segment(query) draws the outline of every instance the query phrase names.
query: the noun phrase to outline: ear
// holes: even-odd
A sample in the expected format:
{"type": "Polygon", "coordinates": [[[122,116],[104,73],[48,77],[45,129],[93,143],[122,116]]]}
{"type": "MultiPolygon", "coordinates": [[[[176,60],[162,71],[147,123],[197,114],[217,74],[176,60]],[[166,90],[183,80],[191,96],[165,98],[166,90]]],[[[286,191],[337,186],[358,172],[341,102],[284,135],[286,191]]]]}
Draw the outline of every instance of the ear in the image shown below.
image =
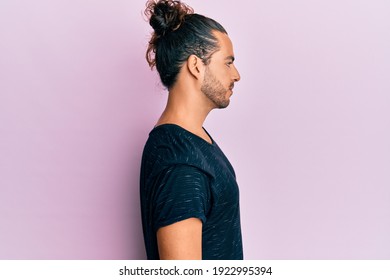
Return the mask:
{"type": "Polygon", "coordinates": [[[203,75],[204,65],[201,59],[195,55],[190,55],[187,61],[187,67],[190,74],[196,79],[201,80],[203,75]]]}

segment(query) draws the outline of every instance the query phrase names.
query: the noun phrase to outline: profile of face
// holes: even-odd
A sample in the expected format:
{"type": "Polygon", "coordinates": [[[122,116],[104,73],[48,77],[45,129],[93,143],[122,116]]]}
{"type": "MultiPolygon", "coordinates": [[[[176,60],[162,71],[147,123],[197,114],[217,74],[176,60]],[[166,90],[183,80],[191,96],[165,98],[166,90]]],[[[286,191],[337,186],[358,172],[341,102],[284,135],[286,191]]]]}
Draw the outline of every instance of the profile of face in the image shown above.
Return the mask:
{"type": "Polygon", "coordinates": [[[240,80],[240,76],[238,71],[234,64],[234,56],[232,43],[227,34],[216,32],[214,34],[218,40],[219,50],[214,53],[211,57],[210,62],[205,68],[204,79],[201,86],[201,91],[213,104],[214,108],[225,108],[229,105],[231,96],[233,92],[234,83],[240,80]]]}

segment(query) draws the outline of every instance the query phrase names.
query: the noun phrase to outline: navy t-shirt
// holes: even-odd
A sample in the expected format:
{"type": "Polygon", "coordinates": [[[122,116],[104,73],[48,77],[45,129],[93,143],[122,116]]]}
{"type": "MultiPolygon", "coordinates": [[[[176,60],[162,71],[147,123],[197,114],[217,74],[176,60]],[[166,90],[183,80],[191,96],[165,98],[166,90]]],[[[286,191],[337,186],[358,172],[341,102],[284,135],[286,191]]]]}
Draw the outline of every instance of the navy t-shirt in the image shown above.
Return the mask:
{"type": "Polygon", "coordinates": [[[150,133],[143,152],[141,168],[140,187],[142,221],[145,245],[148,259],[159,259],[156,233],[159,228],[190,218],[199,218],[202,222],[202,259],[243,259],[239,204],[239,191],[233,168],[226,157],[213,139],[212,144],[179,126],[172,124],[164,124],[154,128],[150,133]]]}

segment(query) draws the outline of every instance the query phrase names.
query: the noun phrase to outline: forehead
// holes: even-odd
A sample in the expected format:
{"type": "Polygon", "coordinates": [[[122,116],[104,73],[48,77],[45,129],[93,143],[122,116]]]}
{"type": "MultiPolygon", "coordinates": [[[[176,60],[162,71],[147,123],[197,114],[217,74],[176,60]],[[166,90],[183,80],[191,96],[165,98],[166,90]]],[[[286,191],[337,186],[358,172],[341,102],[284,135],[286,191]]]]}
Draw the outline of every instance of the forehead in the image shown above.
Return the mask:
{"type": "Polygon", "coordinates": [[[219,57],[219,56],[224,58],[230,56],[234,57],[233,48],[232,42],[231,41],[227,34],[218,31],[214,31],[213,34],[217,39],[218,40],[219,50],[213,54],[213,57],[219,57]]]}

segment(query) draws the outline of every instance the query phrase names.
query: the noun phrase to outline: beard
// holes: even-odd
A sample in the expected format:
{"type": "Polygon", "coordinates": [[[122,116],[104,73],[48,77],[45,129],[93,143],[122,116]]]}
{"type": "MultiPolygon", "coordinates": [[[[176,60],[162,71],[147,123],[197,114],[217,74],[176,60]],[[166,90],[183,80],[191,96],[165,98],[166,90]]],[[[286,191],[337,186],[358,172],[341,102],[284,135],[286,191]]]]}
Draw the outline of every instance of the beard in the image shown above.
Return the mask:
{"type": "Polygon", "coordinates": [[[215,105],[215,107],[220,109],[225,108],[229,105],[230,101],[226,96],[228,89],[225,88],[220,81],[218,81],[216,77],[210,72],[208,67],[206,67],[205,73],[205,77],[203,82],[201,88],[202,93],[215,105]]]}

